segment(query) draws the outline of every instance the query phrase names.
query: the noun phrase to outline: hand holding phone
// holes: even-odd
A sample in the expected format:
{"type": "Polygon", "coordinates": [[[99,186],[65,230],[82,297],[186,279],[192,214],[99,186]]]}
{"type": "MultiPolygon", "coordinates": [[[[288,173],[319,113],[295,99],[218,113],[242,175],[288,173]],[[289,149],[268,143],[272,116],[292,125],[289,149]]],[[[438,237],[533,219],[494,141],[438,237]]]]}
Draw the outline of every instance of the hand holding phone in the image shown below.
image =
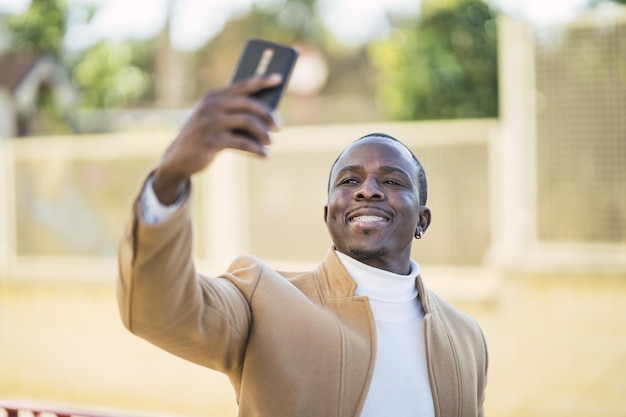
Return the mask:
{"type": "Polygon", "coordinates": [[[274,73],[278,73],[282,75],[283,80],[279,86],[259,91],[251,96],[262,102],[272,109],[276,109],[280,100],[283,91],[287,84],[298,55],[296,49],[290,46],[275,43],[259,39],[249,39],[246,43],[244,48],[240,56],[231,81],[231,85],[236,82],[244,80],[254,76],[267,75],[274,73]]]}

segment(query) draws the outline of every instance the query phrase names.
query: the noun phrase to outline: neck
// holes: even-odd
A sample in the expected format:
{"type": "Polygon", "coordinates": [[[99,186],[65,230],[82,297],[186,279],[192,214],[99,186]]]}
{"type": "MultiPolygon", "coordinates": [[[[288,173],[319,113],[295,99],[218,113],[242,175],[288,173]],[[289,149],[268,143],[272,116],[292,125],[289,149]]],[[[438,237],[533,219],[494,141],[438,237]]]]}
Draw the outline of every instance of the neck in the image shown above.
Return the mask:
{"type": "Polygon", "coordinates": [[[337,252],[342,253],[366,265],[379,269],[401,275],[407,275],[411,273],[411,260],[409,254],[396,258],[392,258],[388,256],[382,256],[379,254],[372,254],[360,253],[357,251],[351,251],[348,253],[343,252],[335,248],[337,252]]]}
{"type": "Polygon", "coordinates": [[[404,302],[412,300],[417,296],[417,290],[415,281],[420,272],[419,265],[413,261],[410,262],[410,274],[398,274],[370,266],[340,252],[336,252],[338,257],[350,275],[355,281],[357,285],[356,295],[366,295],[372,300],[377,300],[383,302],[404,302]]]}
{"type": "Polygon", "coordinates": [[[355,253],[346,253],[341,251],[335,247],[335,251],[371,267],[401,275],[407,275],[411,274],[412,263],[409,255],[403,256],[402,259],[389,259],[389,257],[377,256],[368,256],[367,254],[355,253]]]}

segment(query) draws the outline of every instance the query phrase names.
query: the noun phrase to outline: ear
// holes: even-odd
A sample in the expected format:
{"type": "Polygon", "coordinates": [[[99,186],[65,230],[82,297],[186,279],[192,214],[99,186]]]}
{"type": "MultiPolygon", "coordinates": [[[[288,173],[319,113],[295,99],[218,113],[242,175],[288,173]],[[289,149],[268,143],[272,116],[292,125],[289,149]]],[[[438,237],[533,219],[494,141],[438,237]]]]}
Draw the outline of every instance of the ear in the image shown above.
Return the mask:
{"type": "Polygon", "coordinates": [[[324,211],[323,216],[325,224],[329,223],[327,222],[328,216],[328,205],[325,205],[324,207],[324,211]]]}
{"type": "Polygon", "coordinates": [[[417,223],[416,230],[416,234],[419,230],[423,233],[425,233],[429,226],[431,222],[431,213],[430,209],[426,206],[421,206],[419,210],[418,225],[417,223]]]}

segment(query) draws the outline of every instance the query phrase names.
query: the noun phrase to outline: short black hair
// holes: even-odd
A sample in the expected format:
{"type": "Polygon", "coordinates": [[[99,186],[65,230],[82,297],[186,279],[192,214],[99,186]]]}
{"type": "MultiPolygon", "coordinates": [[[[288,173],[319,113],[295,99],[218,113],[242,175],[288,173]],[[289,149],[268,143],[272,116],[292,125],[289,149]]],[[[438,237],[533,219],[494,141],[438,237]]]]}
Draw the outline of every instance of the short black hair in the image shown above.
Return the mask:
{"type": "MultiPolygon", "coordinates": [[[[425,171],[421,163],[410,148],[398,139],[388,134],[378,132],[374,132],[365,135],[355,140],[353,144],[361,140],[368,138],[376,137],[391,140],[401,145],[408,150],[417,169],[417,177],[418,191],[421,205],[426,205],[428,193],[427,186],[427,181],[425,171]]],[[[337,163],[347,148],[341,152],[333,163],[329,172],[329,175],[327,192],[330,192],[330,183],[332,172],[337,163]]]]}

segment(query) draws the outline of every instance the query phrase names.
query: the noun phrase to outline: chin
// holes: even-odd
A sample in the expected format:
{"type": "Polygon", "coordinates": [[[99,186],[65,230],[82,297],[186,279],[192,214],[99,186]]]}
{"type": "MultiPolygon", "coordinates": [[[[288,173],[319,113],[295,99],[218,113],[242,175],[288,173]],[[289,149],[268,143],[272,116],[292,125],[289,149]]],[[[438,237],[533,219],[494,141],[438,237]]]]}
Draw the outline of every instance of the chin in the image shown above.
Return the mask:
{"type": "Polygon", "coordinates": [[[390,253],[386,247],[376,248],[358,247],[354,247],[349,249],[349,254],[356,259],[377,259],[382,257],[390,253]]]}

